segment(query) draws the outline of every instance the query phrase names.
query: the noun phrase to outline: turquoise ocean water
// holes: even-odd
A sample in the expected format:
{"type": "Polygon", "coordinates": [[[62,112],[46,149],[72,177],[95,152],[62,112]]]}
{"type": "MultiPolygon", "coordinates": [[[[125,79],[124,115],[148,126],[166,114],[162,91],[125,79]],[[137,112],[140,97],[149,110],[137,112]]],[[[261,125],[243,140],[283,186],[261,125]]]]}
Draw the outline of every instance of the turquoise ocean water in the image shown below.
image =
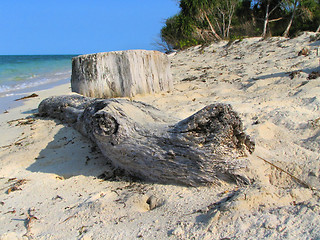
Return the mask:
{"type": "Polygon", "coordinates": [[[0,111],[6,108],[1,98],[17,98],[25,92],[28,92],[39,89],[44,89],[48,86],[53,86],[65,82],[70,82],[71,74],[71,58],[77,55],[0,55],[0,102],[2,106],[0,106],[0,111]]]}

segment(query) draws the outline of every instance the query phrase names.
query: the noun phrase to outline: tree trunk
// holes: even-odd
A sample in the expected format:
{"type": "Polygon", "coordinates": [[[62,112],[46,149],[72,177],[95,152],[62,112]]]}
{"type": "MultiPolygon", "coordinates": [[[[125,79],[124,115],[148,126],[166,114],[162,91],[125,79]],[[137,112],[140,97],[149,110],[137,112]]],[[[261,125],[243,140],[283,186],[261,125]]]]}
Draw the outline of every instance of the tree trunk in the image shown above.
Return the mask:
{"type": "Polygon", "coordinates": [[[264,22],[263,32],[261,36],[263,38],[267,37],[266,36],[268,22],[269,16],[269,11],[270,1],[268,1],[266,11],[264,22]]]}
{"type": "Polygon", "coordinates": [[[230,33],[230,29],[233,16],[235,10],[235,6],[233,5],[232,4],[231,9],[229,13],[229,19],[227,29],[227,38],[229,38],[230,33]]]}
{"type": "Polygon", "coordinates": [[[119,51],[100,53],[82,55],[72,58],[72,70],[71,83],[72,91],[88,97],[103,98],[126,97],[132,97],[138,94],[142,94],[157,93],[163,91],[171,91],[173,86],[170,68],[170,61],[167,55],[158,51],[136,50],[127,50],[125,51],[119,51]]]}
{"type": "Polygon", "coordinates": [[[271,22],[281,20],[282,18],[275,19],[273,20],[269,20],[270,17],[273,12],[279,7],[281,2],[276,5],[271,11],[269,11],[270,5],[270,0],[268,0],[267,5],[266,13],[264,21],[264,25],[263,32],[261,36],[263,37],[261,38],[265,38],[266,36],[268,25],[271,22]]]}
{"type": "Polygon", "coordinates": [[[147,104],[123,99],[110,99],[106,100],[82,97],[78,95],[50,97],[42,101],[39,106],[39,116],[47,116],[59,119],[70,124],[81,133],[91,139],[100,149],[104,156],[116,166],[135,176],[154,182],[173,183],[196,186],[224,181],[234,181],[238,183],[250,183],[247,170],[250,161],[246,158],[248,152],[254,152],[254,144],[243,131],[242,123],[236,112],[233,111],[230,105],[220,104],[209,105],[191,116],[181,121],[165,114],[159,110],[147,104]]]}
{"type": "Polygon", "coordinates": [[[202,30],[196,27],[196,31],[197,33],[201,38],[205,43],[206,41],[206,40],[203,35],[202,32],[202,30]]]}
{"type": "Polygon", "coordinates": [[[320,30],[320,23],[316,31],[317,34],[320,30]]]}
{"type": "Polygon", "coordinates": [[[289,32],[292,25],[294,19],[297,6],[298,0],[295,0],[294,5],[293,11],[289,22],[287,27],[284,33],[283,34],[284,37],[288,37],[289,36],[289,32]]]}
{"type": "Polygon", "coordinates": [[[226,37],[226,29],[225,25],[226,27],[225,18],[225,13],[218,8],[219,11],[222,16],[222,35],[225,40],[226,37]]]}
{"type": "Polygon", "coordinates": [[[208,23],[213,34],[216,38],[216,39],[220,41],[221,40],[223,39],[217,34],[212,25],[206,13],[204,13],[204,15],[208,23]]]}

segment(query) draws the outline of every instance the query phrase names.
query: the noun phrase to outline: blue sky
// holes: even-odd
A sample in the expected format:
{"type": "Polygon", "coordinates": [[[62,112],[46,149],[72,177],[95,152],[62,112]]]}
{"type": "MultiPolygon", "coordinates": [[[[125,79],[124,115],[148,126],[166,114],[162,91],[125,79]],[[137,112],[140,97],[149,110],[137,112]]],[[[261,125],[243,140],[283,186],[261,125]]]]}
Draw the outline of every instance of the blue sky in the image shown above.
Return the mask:
{"type": "Polygon", "coordinates": [[[173,0],[0,0],[0,55],[14,54],[18,55],[27,54],[81,54],[110,51],[133,49],[156,49],[152,44],[158,36],[166,18],[175,15],[179,10],[177,1],[173,0]]]}

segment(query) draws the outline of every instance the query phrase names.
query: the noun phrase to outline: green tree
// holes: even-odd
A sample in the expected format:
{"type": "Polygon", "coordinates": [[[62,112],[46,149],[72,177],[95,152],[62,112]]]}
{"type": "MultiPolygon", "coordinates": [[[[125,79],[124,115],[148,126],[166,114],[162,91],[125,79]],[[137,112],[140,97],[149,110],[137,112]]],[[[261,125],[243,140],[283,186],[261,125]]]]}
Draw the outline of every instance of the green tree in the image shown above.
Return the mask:
{"type": "Polygon", "coordinates": [[[255,36],[260,35],[264,38],[269,31],[269,34],[288,36],[299,31],[313,30],[311,31],[320,30],[320,0],[219,0],[177,0],[181,10],[178,14],[166,20],[165,25],[162,29],[160,40],[166,44],[161,46],[167,49],[173,48],[180,49],[186,48],[201,43],[206,43],[215,40],[227,39],[245,36],[255,36]]]}
{"type": "Polygon", "coordinates": [[[292,28],[293,28],[293,32],[311,30],[311,31],[315,31],[317,26],[318,26],[320,18],[320,11],[319,4],[318,0],[284,0],[285,5],[284,6],[284,7],[288,13],[289,19],[289,21],[285,30],[283,34],[283,36],[288,37],[292,28]],[[295,21],[295,20],[299,20],[300,21],[295,21]]]}
{"type": "Polygon", "coordinates": [[[191,19],[180,13],[166,20],[166,24],[161,30],[161,39],[164,41],[173,48],[181,48],[188,47],[193,44],[197,42],[195,38],[194,37],[194,27],[191,19]]]}
{"type": "Polygon", "coordinates": [[[233,18],[232,23],[231,34],[230,32],[231,37],[253,36],[258,36],[260,33],[258,27],[257,17],[254,13],[254,9],[253,7],[255,3],[254,1],[248,0],[243,0],[239,2],[239,3],[236,7],[235,11],[235,15],[233,18]]]}
{"type": "Polygon", "coordinates": [[[296,34],[297,32],[302,31],[316,31],[320,21],[320,10],[318,1],[314,0],[305,0],[300,3],[300,4],[298,9],[297,9],[295,18],[291,28],[290,29],[290,35],[296,34]]]}
{"type": "Polygon", "coordinates": [[[278,1],[264,0],[264,1],[266,5],[265,18],[264,17],[263,31],[261,36],[264,38],[266,37],[267,29],[268,24],[271,22],[278,21],[282,19],[282,17],[276,18],[271,20],[269,19],[272,13],[275,12],[276,9],[279,8],[282,2],[282,0],[278,1]]]}
{"type": "Polygon", "coordinates": [[[206,20],[214,37],[218,40],[222,40],[222,38],[218,35],[213,26],[208,16],[212,14],[215,8],[217,1],[213,0],[181,0],[180,2],[181,14],[195,20],[196,21],[201,21],[206,20]]]}
{"type": "Polygon", "coordinates": [[[270,23],[277,22],[283,19],[283,12],[281,8],[282,4],[282,0],[259,0],[254,2],[254,7],[253,5],[254,13],[254,14],[256,18],[261,23],[257,24],[262,32],[261,35],[264,39],[265,38],[267,34],[267,32],[268,28],[271,35],[271,32],[272,26],[270,26],[270,23]],[[274,19],[271,19],[271,15],[272,17],[274,19]]]}
{"type": "Polygon", "coordinates": [[[284,37],[288,37],[290,29],[292,25],[296,12],[297,9],[300,3],[300,1],[298,0],[286,0],[286,3],[288,7],[288,9],[291,9],[291,16],[288,24],[286,29],[283,34],[284,37]]]}

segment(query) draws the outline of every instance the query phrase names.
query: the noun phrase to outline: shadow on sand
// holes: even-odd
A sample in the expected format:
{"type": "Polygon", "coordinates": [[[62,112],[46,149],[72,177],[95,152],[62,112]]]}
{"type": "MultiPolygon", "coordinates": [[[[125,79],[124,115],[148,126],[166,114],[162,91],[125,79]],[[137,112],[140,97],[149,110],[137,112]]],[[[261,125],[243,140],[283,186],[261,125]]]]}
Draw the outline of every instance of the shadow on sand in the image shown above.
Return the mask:
{"type": "Polygon", "coordinates": [[[34,163],[26,169],[32,172],[39,172],[56,174],[65,178],[69,178],[73,176],[81,175],[88,176],[98,176],[105,172],[113,171],[113,168],[108,160],[102,154],[98,148],[91,142],[71,127],[64,125],[54,137],[54,138],[39,154],[34,163]]]}
{"type": "MultiPolygon", "coordinates": [[[[289,72],[277,72],[270,74],[262,75],[249,79],[246,84],[243,85],[243,89],[247,89],[254,85],[257,81],[270,79],[271,78],[280,78],[278,79],[287,78],[291,78],[290,74],[291,75],[294,72],[302,72],[308,74],[310,77],[313,73],[318,72],[320,73],[320,65],[319,67],[313,68],[307,68],[295,71],[289,72]]],[[[309,79],[307,80],[313,80],[311,79],[313,78],[309,79]]],[[[278,81],[280,81],[279,79],[278,81]]],[[[277,83],[276,81],[275,83],[277,83]]]]}

